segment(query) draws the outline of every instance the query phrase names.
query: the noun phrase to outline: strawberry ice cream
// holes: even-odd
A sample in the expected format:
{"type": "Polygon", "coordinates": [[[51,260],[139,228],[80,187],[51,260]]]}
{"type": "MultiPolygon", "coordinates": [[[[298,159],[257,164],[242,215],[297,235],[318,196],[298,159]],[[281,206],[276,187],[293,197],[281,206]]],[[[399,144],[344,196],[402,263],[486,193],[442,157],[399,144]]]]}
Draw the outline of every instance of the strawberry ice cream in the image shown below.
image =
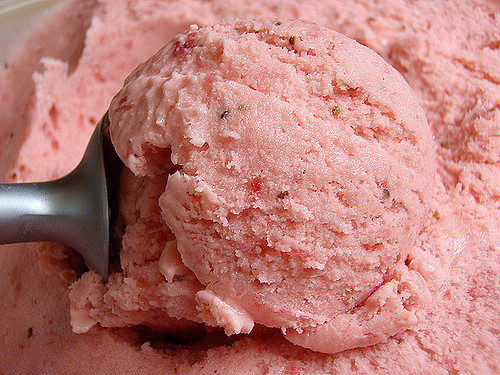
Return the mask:
{"type": "MultiPolygon", "coordinates": [[[[109,327],[136,323],[136,311],[147,309],[224,328],[226,334],[250,333],[255,323],[280,328],[291,341],[326,354],[378,343],[416,323],[413,310],[425,287],[423,278],[403,265],[427,216],[434,183],[434,158],[432,138],[422,108],[402,77],[371,50],[333,31],[302,21],[282,22],[263,20],[196,28],[178,36],[131,75],[110,106],[111,137],[119,155],[140,182],[155,192],[150,203],[160,208],[144,221],[140,233],[129,205],[121,205],[126,221],[121,274],[114,274],[108,290],[101,288],[104,305],[91,304],[85,278],[73,287],[73,327],[78,331],[88,331],[93,320],[109,327]],[[169,305],[169,284],[185,285],[192,291],[182,296],[190,306],[187,311],[169,305]],[[129,265],[138,258],[148,257],[149,268],[156,267],[162,287],[129,265]],[[151,255],[150,233],[170,232],[174,235],[166,247],[151,255]],[[124,309],[132,319],[113,318],[116,293],[129,301],[124,309]],[[122,283],[122,279],[134,280],[142,279],[142,283],[122,283]],[[148,295],[149,300],[138,304],[138,297],[148,295]],[[174,266],[181,268],[175,274],[169,270],[174,266]]],[[[133,201],[143,200],[145,195],[127,187],[128,178],[122,184],[133,201]]],[[[143,324],[159,326],[162,320],[156,316],[143,324]]]]}
{"type": "Polygon", "coordinates": [[[78,162],[94,126],[135,66],[168,45],[134,71],[111,104],[112,135],[118,152],[130,169],[123,173],[119,231],[122,247],[107,285],[93,272],[85,272],[81,261],[72,250],[56,244],[26,244],[2,246],[0,253],[0,334],[4,350],[0,351],[0,374],[129,373],[238,374],[470,374],[497,374],[500,370],[500,294],[499,181],[500,61],[497,4],[479,1],[356,2],[308,0],[267,2],[174,0],[168,1],[69,1],[39,28],[0,73],[1,168],[5,181],[43,180],[64,175],[78,162]]]}

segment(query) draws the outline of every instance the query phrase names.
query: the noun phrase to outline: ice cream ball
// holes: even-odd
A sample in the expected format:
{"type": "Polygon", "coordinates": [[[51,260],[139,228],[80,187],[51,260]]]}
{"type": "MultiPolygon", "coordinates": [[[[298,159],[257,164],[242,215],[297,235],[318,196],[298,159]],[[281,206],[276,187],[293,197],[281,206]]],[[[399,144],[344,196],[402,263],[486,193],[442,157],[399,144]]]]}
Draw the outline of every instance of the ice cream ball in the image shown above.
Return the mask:
{"type": "Polygon", "coordinates": [[[134,71],[112,101],[109,112],[112,139],[118,154],[137,179],[160,182],[162,191],[158,199],[160,220],[173,234],[181,263],[195,275],[199,287],[194,296],[198,319],[207,324],[224,328],[227,334],[248,333],[256,323],[281,329],[286,338],[296,344],[327,354],[377,343],[413,325],[425,281],[404,264],[428,215],[430,198],[434,195],[435,161],[432,136],[419,101],[401,75],[372,50],[339,33],[308,22],[255,19],[200,27],[194,26],[178,36],[134,71]]]}

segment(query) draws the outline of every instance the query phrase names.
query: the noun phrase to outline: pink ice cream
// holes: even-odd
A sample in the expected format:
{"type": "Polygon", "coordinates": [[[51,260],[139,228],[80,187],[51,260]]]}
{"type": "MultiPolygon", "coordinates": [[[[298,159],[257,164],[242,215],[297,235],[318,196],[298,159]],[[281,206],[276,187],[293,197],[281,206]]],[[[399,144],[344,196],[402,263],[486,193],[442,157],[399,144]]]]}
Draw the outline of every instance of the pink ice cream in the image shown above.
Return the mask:
{"type": "MultiPolygon", "coordinates": [[[[301,18],[341,32],[374,50],[402,74],[415,94],[408,93],[407,83],[378,95],[382,84],[389,88],[400,79],[390,68],[382,77],[363,77],[363,85],[348,80],[340,102],[328,103],[328,84],[320,79],[325,73],[299,75],[322,60],[328,45],[316,47],[317,55],[293,53],[315,43],[299,34],[285,34],[281,56],[292,56],[275,62],[260,40],[253,55],[248,42],[256,35],[223,28],[213,35],[213,53],[204,45],[178,44],[175,60],[170,56],[168,69],[203,75],[208,68],[189,62],[194,55],[213,65],[218,78],[203,85],[161,78],[182,89],[168,100],[185,99],[167,110],[176,121],[133,134],[159,135],[153,139],[136,139],[138,169],[124,174],[121,207],[124,232],[120,259],[108,284],[102,284],[95,273],[82,273],[82,262],[71,250],[56,244],[26,244],[3,246],[0,250],[0,374],[125,374],[129,373],[206,374],[499,374],[500,283],[500,204],[500,132],[499,10],[497,3],[478,0],[349,2],[342,0],[273,1],[184,0],[160,1],[71,1],[49,18],[0,72],[0,169],[6,181],[42,180],[64,175],[78,162],[94,126],[134,67],[191,25],[197,33],[207,25],[262,16],[271,19],[273,24],[238,22],[242,25],[261,25],[264,36],[281,26],[291,27],[287,20],[301,18]],[[311,239],[320,234],[310,229],[327,219],[336,224],[337,237],[350,230],[352,243],[316,253],[291,251],[306,247],[287,233],[292,224],[311,239]],[[229,75],[228,66],[241,67],[234,49],[269,66],[267,81],[261,70],[251,70],[243,77],[229,75]],[[301,181],[296,177],[308,130],[317,147],[307,149],[308,168],[301,181]],[[295,110],[290,137],[279,137],[275,120],[295,110]],[[359,303],[348,300],[340,290],[371,276],[373,284],[351,291],[359,303]],[[207,228],[205,251],[199,254],[188,244],[200,245],[194,227],[207,228]],[[271,291],[281,277],[280,287],[283,314],[276,314],[271,291]],[[216,36],[224,35],[226,64],[217,64],[216,36]],[[361,248],[367,238],[377,238],[374,225],[383,230],[382,246],[361,248]],[[328,178],[328,168],[345,178],[323,190],[317,188],[328,178]],[[257,104],[269,125],[248,126],[257,115],[255,97],[266,98],[257,104]],[[355,268],[356,279],[334,278],[329,271],[334,265],[346,274],[355,268]],[[367,188],[353,194],[346,182],[351,175],[367,188]],[[207,274],[197,256],[213,257],[214,272],[207,274]],[[275,237],[262,239],[258,247],[250,240],[265,227],[275,237]],[[430,127],[405,114],[418,112],[420,102],[430,127]],[[237,159],[250,148],[250,141],[264,151],[237,159]],[[290,212],[310,218],[301,229],[290,212]],[[345,144],[351,145],[352,165],[345,165],[345,144]],[[255,220],[237,220],[242,206],[255,220]],[[246,168],[255,174],[243,179],[235,168],[246,168]],[[254,323],[250,333],[227,336],[224,331],[246,331],[254,323]],[[326,284],[335,285],[334,293],[322,293],[326,284]],[[237,267],[240,276],[220,274],[237,267]],[[342,348],[357,347],[332,354],[318,353],[342,348]],[[214,135],[214,124],[229,131],[214,135]],[[206,124],[205,133],[187,133],[206,124]],[[338,138],[329,136],[328,129],[338,129],[338,138]],[[286,156],[298,162],[295,166],[282,161],[286,156]],[[365,97],[377,98],[347,108],[365,97]],[[231,239],[246,253],[227,245],[231,239]],[[320,158],[338,148],[332,159],[320,158]],[[306,92],[298,100],[291,90],[306,92]],[[410,142],[395,141],[411,133],[410,142]],[[232,232],[221,218],[240,230],[232,232]],[[265,142],[274,138],[282,149],[265,142]],[[236,295],[238,290],[250,291],[245,297],[236,295]],[[277,70],[282,63],[292,74],[277,70]],[[243,87],[257,88],[245,96],[243,87]],[[256,136],[242,128],[262,131],[256,136]],[[210,248],[212,238],[222,246],[210,248]],[[298,267],[280,271],[288,263],[298,267]],[[260,168],[265,174],[253,181],[260,168]],[[303,294],[296,285],[309,287],[303,294]],[[183,184],[193,191],[177,190],[183,184]],[[386,172],[390,164],[398,173],[386,172]],[[227,150],[236,145],[234,157],[227,150]],[[232,204],[235,212],[222,210],[232,204]],[[291,219],[280,223],[281,214],[291,219]],[[373,256],[372,263],[360,254],[373,256]],[[343,168],[331,161],[344,161],[343,168]],[[232,201],[210,198],[233,197],[232,201]],[[347,204],[358,201],[351,211],[347,204]],[[300,293],[308,300],[293,298],[300,293]],[[322,135],[311,130],[326,129],[322,135]],[[175,141],[185,135],[186,143],[175,141]],[[338,211],[327,209],[337,203],[338,211]],[[410,191],[399,187],[412,184],[410,191]]],[[[155,72],[141,72],[130,83],[140,85],[143,78],[159,79],[155,72]]],[[[334,53],[336,66],[345,66],[353,56],[334,53]]],[[[362,63],[373,64],[377,57],[356,44],[355,50],[372,56],[362,63]]],[[[348,42],[333,32],[327,32],[344,49],[348,42]]],[[[154,95],[141,102],[136,94],[136,108],[156,100],[154,95]]],[[[122,116],[135,111],[124,102],[122,116]]],[[[158,91],[157,100],[168,98],[158,91]]],[[[151,111],[156,118],[167,114],[151,111]]]]}
{"type": "MultiPolygon", "coordinates": [[[[138,277],[128,265],[138,257],[148,257],[149,265],[156,265],[163,283],[187,284],[190,292],[183,295],[192,305],[188,311],[174,310],[151,292],[150,300],[142,302],[167,315],[222,327],[227,334],[250,333],[255,323],[280,328],[290,341],[327,354],[380,342],[416,323],[414,309],[425,288],[423,279],[403,265],[424,223],[434,183],[434,157],[431,133],[417,99],[402,77],[371,50],[342,35],[310,23],[262,20],[196,28],[180,35],[130,75],[110,106],[111,136],[118,153],[137,179],[152,191],[150,204],[160,206],[139,233],[130,205],[122,205],[126,223],[124,242],[127,249],[121,259],[124,276],[138,277]],[[174,234],[167,247],[152,255],[149,233],[170,231],[174,234]]],[[[80,302],[89,299],[83,280],[72,290],[74,326],[77,331],[88,330],[92,318],[112,327],[124,325],[123,318],[115,318],[111,304],[94,317],[94,308],[80,302]]],[[[121,286],[121,292],[138,296],[156,286],[156,282],[121,286]]],[[[144,200],[144,194],[126,186],[137,184],[124,178],[125,194],[132,194],[134,200],[144,200]]],[[[144,323],[161,326],[161,318],[144,323]]],[[[133,313],[138,308],[132,305],[125,310],[133,313]]],[[[118,275],[110,281],[113,289],[118,275]]]]}

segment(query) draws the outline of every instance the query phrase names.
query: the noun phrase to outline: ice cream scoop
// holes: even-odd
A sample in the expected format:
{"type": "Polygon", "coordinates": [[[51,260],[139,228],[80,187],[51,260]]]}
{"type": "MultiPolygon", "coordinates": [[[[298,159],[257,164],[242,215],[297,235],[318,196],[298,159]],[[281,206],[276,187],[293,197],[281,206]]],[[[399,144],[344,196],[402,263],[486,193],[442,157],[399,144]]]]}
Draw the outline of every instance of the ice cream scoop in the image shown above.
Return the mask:
{"type": "Polygon", "coordinates": [[[71,173],[59,179],[45,182],[6,184],[0,184],[0,243],[5,244],[9,243],[43,241],[57,242],[70,246],[82,255],[88,267],[98,272],[106,280],[108,275],[110,234],[110,222],[114,221],[113,207],[116,202],[112,181],[118,181],[112,177],[121,170],[117,163],[118,159],[110,142],[108,128],[109,124],[107,113],[98,124],[90,140],[81,162],[71,173]]]}

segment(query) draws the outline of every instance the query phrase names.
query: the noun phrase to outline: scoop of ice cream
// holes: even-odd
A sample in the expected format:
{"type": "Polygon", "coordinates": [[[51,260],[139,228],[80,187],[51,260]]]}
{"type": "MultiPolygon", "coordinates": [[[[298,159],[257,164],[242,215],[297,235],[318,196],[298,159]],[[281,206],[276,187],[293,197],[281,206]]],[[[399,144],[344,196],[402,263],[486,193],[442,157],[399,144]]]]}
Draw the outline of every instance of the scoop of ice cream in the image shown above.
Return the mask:
{"type": "MultiPolygon", "coordinates": [[[[132,73],[110,107],[111,135],[117,151],[136,179],[161,188],[157,198],[159,217],[145,222],[171,230],[174,238],[163,252],[179,252],[174,264],[188,270],[193,277],[195,312],[186,313],[186,318],[225,328],[227,334],[249,332],[255,323],[281,328],[289,341],[327,354],[380,342],[415,323],[414,309],[425,287],[420,277],[405,266],[405,260],[422,227],[433,190],[434,170],[433,142],[422,110],[405,80],[375,52],[338,33],[301,21],[279,22],[256,20],[201,28],[195,27],[180,35],[132,73]]],[[[161,269],[168,269],[169,260],[161,255],[148,260],[161,263],[161,269]]],[[[143,253],[149,250],[137,246],[132,252],[143,253]]]]}

